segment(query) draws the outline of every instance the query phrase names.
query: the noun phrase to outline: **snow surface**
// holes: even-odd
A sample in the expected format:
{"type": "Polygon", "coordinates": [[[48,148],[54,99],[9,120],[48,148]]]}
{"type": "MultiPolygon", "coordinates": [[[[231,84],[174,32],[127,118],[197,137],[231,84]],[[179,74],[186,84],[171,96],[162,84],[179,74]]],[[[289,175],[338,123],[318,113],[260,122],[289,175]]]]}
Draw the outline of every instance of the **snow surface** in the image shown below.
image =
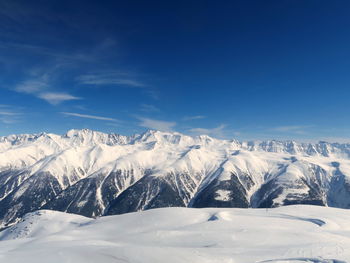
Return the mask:
{"type": "Polygon", "coordinates": [[[114,216],[91,219],[76,215],[44,210],[28,214],[17,224],[0,233],[0,262],[13,263],[48,263],[87,263],[91,262],[110,263],[126,262],[135,263],[153,263],[162,262],[211,263],[290,262],[339,263],[350,262],[350,211],[336,208],[298,205],[267,209],[208,208],[202,209],[180,208],[165,208],[114,216]]]}

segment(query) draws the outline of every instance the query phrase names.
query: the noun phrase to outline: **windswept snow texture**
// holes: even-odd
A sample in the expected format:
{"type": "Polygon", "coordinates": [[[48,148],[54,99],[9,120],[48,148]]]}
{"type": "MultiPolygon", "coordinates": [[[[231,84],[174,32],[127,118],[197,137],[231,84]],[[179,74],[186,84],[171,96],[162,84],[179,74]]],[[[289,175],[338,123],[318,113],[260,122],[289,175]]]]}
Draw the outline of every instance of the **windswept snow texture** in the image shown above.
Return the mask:
{"type": "Polygon", "coordinates": [[[27,213],[40,209],[56,210],[91,217],[117,214],[163,207],[237,207],[241,208],[256,207],[275,207],[294,204],[310,204],[343,208],[350,208],[350,144],[341,144],[322,142],[316,144],[300,143],[289,141],[240,142],[233,140],[220,140],[205,136],[190,137],[179,133],[170,133],[155,131],[148,131],[143,134],[130,137],[87,130],[71,130],[63,135],[48,134],[28,135],[14,135],[0,138],[0,229],[15,223],[27,213]]]}
{"type": "Polygon", "coordinates": [[[281,263],[311,263],[339,263],[350,262],[350,210],[306,205],[297,205],[268,209],[210,208],[199,209],[185,208],[165,208],[93,219],[66,213],[44,210],[28,214],[17,224],[0,233],[0,262],[13,263],[66,263],[70,262],[79,263],[159,263],[178,263],[260,263],[264,262],[281,263]]]}

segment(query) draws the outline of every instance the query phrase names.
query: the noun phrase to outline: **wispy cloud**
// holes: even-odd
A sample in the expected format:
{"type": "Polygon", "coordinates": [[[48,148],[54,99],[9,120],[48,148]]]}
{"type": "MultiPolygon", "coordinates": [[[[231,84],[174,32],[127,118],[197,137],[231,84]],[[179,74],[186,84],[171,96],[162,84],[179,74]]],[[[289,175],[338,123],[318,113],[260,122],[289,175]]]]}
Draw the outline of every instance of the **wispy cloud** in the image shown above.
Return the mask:
{"type": "Polygon", "coordinates": [[[226,137],[225,134],[225,128],[228,126],[224,124],[221,124],[220,126],[213,128],[193,128],[188,131],[196,135],[207,135],[219,138],[223,138],[226,137]]]}
{"type": "Polygon", "coordinates": [[[71,112],[62,112],[60,113],[67,116],[71,116],[75,117],[91,119],[107,121],[118,122],[120,121],[114,118],[106,117],[102,116],[90,115],[77,113],[71,112]]]}
{"type": "Polygon", "coordinates": [[[205,116],[201,115],[196,115],[194,116],[186,116],[182,119],[185,121],[195,120],[207,118],[205,116]]]}
{"type": "MultiPolygon", "coordinates": [[[[140,93],[145,93],[149,96],[156,99],[157,95],[155,88],[150,86],[145,83],[142,76],[123,69],[115,63],[119,58],[119,49],[116,41],[112,38],[103,39],[93,44],[82,45],[79,49],[71,48],[65,48],[60,45],[42,45],[35,41],[29,41],[25,38],[21,39],[22,31],[24,36],[28,32],[24,29],[31,23],[25,23],[29,13],[29,18],[33,21],[39,20],[43,22],[40,28],[45,31],[51,28],[57,21],[66,23],[66,26],[72,30],[76,30],[75,25],[61,19],[63,18],[47,12],[42,12],[44,7],[33,7],[33,5],[11,3],[11,1],[0,2],[0,15],[6,15],[8,19],[12,20],[10,28],[5,32],[9,32],[15,36],[8,39],[4,38],[0,41],[0,51],[5,55],[0,57],[0,63],[8,68],[10,72],[17,72],[17,79],[20,81],[5,88],[10,89],[19,93],[32,95],[55,105],[68,101],[83,99],[67,89],[67,85],[76,89],[88,86],[92,87],[113,86],[128,88],[138,88],[140,93]],[[33,58],[37,58],[40,62],[40,67],[33,67],[30,63],[33,58]],[[61,85],[64,81],[65,86],[61,85]]],[[[50,41],[56,40],[61,41],[61,35],[51,34],[50,41]]],[[[1,34],[3,29],[0,29],[1,34]]]]}
{"type": "Polygon", "coordinates": [[[0,105],[0,122],[4,123],[5,124],[10,124],[18,122],[22,114],[18,109],[9,105],[0,105]]]}
{"type": "Polygon", "coordinates": [[[81,99],[80,97],[74,96],[66,92],[59,92],[55,91],[50,86],[49,82],[49,78],[47,74],[45,74],[37,78],[30,79],[20,83],[13,90],[20,93],[30,94],[36,97],[44,100],[53,105],[57,105],[61,103],[66,101],[77,100],[81,99]]]}
{"type": "Polygon", "coordinates": [[[332,143],[342,143],[340,144],[344,143],[349,144],[350,142],[350,137],[322,137],[318,138],[317,142],[320,141],[324,141],[332,143]]]}
{"type": "Polygon", "coordinates": [[[48,88],[48,84],[46,79],[36,79],[34,80],[29,80],[22,82],[15,87],[15,91],[22,93],[33,94],[39,93],[42,91],[47,89],[48,88]]]}
{"type": "Polygon", "coordinates": [[[312,127],[313,126],[305,125],[292,125],[288,126],[279,126],[271,129],[271,131],[286,133],[304,134],[308,128],[312,127]]]}
{"type": "Polygon", "coordinates": [[[146,112],[156,112],[160,111],[160,109],[153,105],[147,104],[141,104],[141,106],[140,110],[146,112]]]}
{"type": "Polygon", "coordinates": [[[149,129],[153,129],[163,131],[173,131],[173,129],[176,125],[178,123],[174,122],[164,121],[147,118],[140,117],[136,117],[140,120],[139,126],[144,127],[149,129]]]}
{"type": "Polygon", "coordinates": [[[68,54],[70,53],[66,53],[46,47],[42,46],[26,44],[21,43],[9,42],[2,42],[0,39],[0,48],[7,50],[16,50],[27,53],[32,53],[37,55],[46,57],[50,59],[54,59],[56,62],[64,64],[91,62],[95,61],[95,55],[90,53],[90,54],[79,52],[68,54]]]}
{"type": "MultiPolygon", "coordinates": [[[[60,49],[23,43],[7,42],[0,42],[0,48],[11,51],[16,50],[21,51],[24,57],[30,54],[39,56],[44,62],[45,66],[35,67],[22,69],[22,71],[18,69],[19,77],[24,80],[9,88],[19,93],[29,94],[55,105],[68,101],[82,99],[69,93],[67,90],[63,90],[60,86],[62,78],[67,80],[67,75],[72,85],[81,84],[99,85],[106,84],[118,84],[123,86],[142,87],[145,85],[134,78],[130,74],[124,73],[117,73],[116,71],[105,69],[107,73],[84,75],[79,77],[77,71],[81,71],[91,67],[98,67],[105,68],[106,61],[112,58],[106,58],[106,54],[115,44],[114,40],[108,39],[83,51],[78,50],[72,51],[68,51],[60,49]]],[[[22,63],[21,59],[17,60],[18,56],[14,58],[17,62],[16,64],[17,68],[21,68],[22,63]]],[[[14,60],[11,56],[8,60],[14,60]]]]}
{"type": "Polygon", "coordinates": [[[76,78],[76,79],[80,84],[85,85],[92,85],[96,86],[103,85],[109,85],[124,86],[138,88],[147,86],[145,84],[136,79],[132,76],[130,74],[118,72],[104,72],[102,73],[98,73],[92,74],[82,75],[76,78]]]}
{"type": "Polygon", "coordinates": [[[88,86],[98,88],[108,87],[125,88],[133,88],[138,89],[142,92],[146,94],[150,97],[156,100],[159,99],[158,92],[156,88],[152,86],[147,84],[142,80],[139,79],[140,77],[130,72],[116,71],[106,69],[105,71],[101,70],[101,71],[88,74],[80,75],[75,78],[76,83],[81,86],[88,86]]]}
{"type": "Polygon", "coordinates": [[[37,97],[42,99],[48,102],[53,105],[56,105],[66,101],[76,100],[80,100],[82,98],[78,97],[77,97],[67,93],[57,92],[42,92],[44,93],[39,93],[38,92],[37,97]]]}

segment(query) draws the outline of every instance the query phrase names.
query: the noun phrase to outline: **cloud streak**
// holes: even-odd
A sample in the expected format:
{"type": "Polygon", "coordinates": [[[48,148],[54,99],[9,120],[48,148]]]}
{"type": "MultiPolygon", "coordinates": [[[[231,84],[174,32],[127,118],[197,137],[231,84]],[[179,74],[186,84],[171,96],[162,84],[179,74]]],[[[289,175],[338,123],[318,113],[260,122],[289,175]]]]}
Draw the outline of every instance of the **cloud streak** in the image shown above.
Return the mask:
{"type": "Polygon", "coordinates": [[[39,93],[43,90],[47,89],[48,87],[47,81],[43,79],[38,79],[40,80],[28,80],[23,82],[16,86],[14,90],[20,93],[33,94],[39,93]]]}
{"type": "Polygon", "coordinates": [[[71,112],[62,112],[60,113],[67,116],[71,116],[81,118],[92,119],[106,121],[118,122],[120,121],[114,118],[106,117],[102,116],[90,115],[77,113],[71,112]]]}
{"type": "Polygon", "coordinates": [[[304,134],[306,129],[312,127],[312,126],[295,125],[291,125],[289,126],[281,126],[273,128],[270,130],[277,132],[287,133],[304,134]]]}
{"type": "Polygon", "coordinates": [[[57,105],[63,102],[68,101],[75,100],[79,100],[82,98],[78,97],[77,97],[67,93],[57,92],[42,92],[44,93],[39,93],[38,92],[37,97],[42,99],[53,105],[57,105]]]}
{"type": "Polygon", "coordinates": [[[0,105],[0,122],[1,122],[5,124],[10,124],[18,122],[22,114],[21,112],[11,106],[7,105],[0,105]]]}
{"type": "Polygon", "coordinates": [[[228,126],[224,124],[222,124],[217,127],[209,129],[210,128],[193,128],[188,131],[196,135],[207,135],[219,138],[221,138],[225,137],[225,128],[228,126]]]}
{"type": "Polygon", "coordinates": [[[161,110],[159,109],[153,105],[147,104],[141,104],[141,106],[140,110],[146,112],[157,112],[161,110]]]}
{"type": "Polygon", "coordinates": [[[147,118],[139,117],[138,118],[140,121],[138,125],[141,127],[145,127],[145,128],[158,130],[163,131],[173,131],[173,129],[176,125],[178,123],[174,122],[164,121],[147,118]]]}
{"type": "Polygon", "coordinates": [[[23,82],[17,85],[14,89],[14,91],[21,93],[28,94],[32,95],[36,97],[44,100],[49,103],[53,105],[57,105],[59,104],[67,101],[78,100],[82,99],[82,98],[75,96],[72,95],[66,92],[62,92],[52,91],[50,88],[48,75],[46,74],[36,79],[31,79],[23,82]]]}
{"type": "Polygon", "coordinates": [[[202,119],[206,118],[205,116],[201,115],[196,115],[194,116],[187,116],[183,118],[184,121],[188,121],[202,119]]]}
{"type": "Polygon", "coordinates": [[[76,78],[77,81],[82,85],[92,85],[96,86],[103,85],[107,85],[126,86],[128,87],[139,88],[147,86],[143,83],[131,77],[129,74],[117,72],[107,72],[103,73],[82,75],[76,78]]]}

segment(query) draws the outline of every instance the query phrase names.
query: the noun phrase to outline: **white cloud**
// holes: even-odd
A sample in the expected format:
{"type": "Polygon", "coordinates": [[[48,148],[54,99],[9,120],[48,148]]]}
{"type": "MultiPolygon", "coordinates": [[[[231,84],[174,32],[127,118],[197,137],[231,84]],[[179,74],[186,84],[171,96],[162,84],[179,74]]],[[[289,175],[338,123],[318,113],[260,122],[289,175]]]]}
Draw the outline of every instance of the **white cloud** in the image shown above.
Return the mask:
{"type": "Polygon", "coordinates": [[[287,133],[304,134],[306,129],[312,127],[312,126],[294,125],[290,125],[292,126],[281,126],[270,129],[273,131],[287,133]]]}
{"type": "Polygon", "coordinates": [[[90,85],[117,85],[133,87],[143,87],[146,85],[133,78],[129,74],[117,72],[105,72],[107,73],[89,74],[80,76],[75,79],[81,84],[90,85]]]}
{"type": "Polygon", "coordinates": [[[96,55],[92,49],[90,52],[82,53],[78,52],[70,53],[64,53],[59,50],[53,49],[49,47],[33,45],[13,42],[6,42],[0,41],[0,48],[10,49],[25,50],[26,52],[30,52],[39,55],[45,56],[52,59],[55,59],[56,63],[58,62],[66,64],[78,63],[95,62],[96,58],[96,55]]]}
{"type": "Polygon", "coordinates": [[[201,115],[198,115],[194,116],[187,116],[183,118],[183,120],[187,121],[201,119],[207,118],[205,116],[201,115]]]}
{"type": "Polygon", "coordinates": [[[80,99],[73,93],[66,89],[60,89],[59,85],[63,79],[66,83],[71,82],[72,85],[82,87],[82,85],[91,87],[108,86],[114,86],[130,88],[136,88],[152,97],[156,99],[157,95],[155,89],[143,83],[142,76],[134,73],[126,72],[115,67],[109,67],[107,62],[117,58],[116,52],[109,52],[115,49],[116,41],[110,38],[107,38],[99,43],[84,50],[79,50],[65,51],[47,46],[40,46],[24,44],[20,42],[4,42],[0,41],[0,49],[12,51],[16,50],[36,56],[43,60],[42,66],[27,68],[23,71],[21,66],[23,58],[20,56],[15,56],[10,59],[6,58],[4,62],[11,63],[12,67],[18,68],[19,75],[18,79],[25,80],[14,87],[10,87],[11,90],[25,94],[29,94],[55,105],[68,100],[73,100],[80,99]],[[93,66],[99,70],[89,71],[86,74],[76,74],[77,69],[84,70],[91,67],[89,66],[93,66]],[[58,95],[53,98],[53,94],[58,95]]]}
{"type": "Polygon", "coordinates": [[[153,129],[163,131],[172,131],[174,126],[176,126],[176,122],[161,121],[159,120],[152,119],[140,117],[137,118],[140,120],[139,126],[144,127],[149,129],[153,129]]]}
{"type": "Polygon", "coordinates": [[[136,88],[141,90],[145,93],[152,98],[156,100],[158,99],[158,93],[156,88],[146,84],[138,79],[139,77],[134,74],[126,72],[109,70],[102,72],[97,72],[89,74],[81,75],[75,78],[75,80],[79,85],[84,86],[82,85],[93,87],[97,87],[112,86],[122,88],[136,88]]]}
{"type": "Polygon", "coordinates": [[[160,111],[158,108],[153,105],[145,104],[141,104],[141,109],[139,110],[146,112],[155,112],[160,111]]]}
{"type": "Polygon", "coordinates": [[[46,92],[42,93],[36,94],[38,95],[36,96],[48,102],[53,105],[56,105],[66,101],[76,100],[80,100],[81,98],[71,95],[67,93],[57,92],[46,92]]]}
{"type": "Polygon", "coordinates": [[[74,100],[78,100],[82,98],[77,97],[65,92],[59,92],[53,91],[50,89],[49,80],[48,74],[43,74],[43,75],[39,77],[36,79],[31,79],[23,82],[17,85],[14,89],[17,92],[21,93],[30,94],[36,97],[44,100],[53,105],[56,105],[66,101],[74,100]]]}
{"type": "Polygon", "coordinates": [[[207,135],[219,138],[221,138],[225,137],[225,128],[228,126],[224,124],[223,124],[219,126],[211,129],[205,128],[193,128],[189,130],[192,133],[196,135],[207,135]]]}
{"type": "Polygon", "coordinates": [[[22,93],[33,94],[37,93],[43,90],[47,89],[48,86],[46,81],[44,80],[29,80],[21,83],[15,87],[15,91],[22,93]]]}
{"type": "Polygon", "coordinates": [[[20,115],[18,113],[6,111],[0,111],[0,116],[15,116],[20,115]]]}
{"type": "Polygon", "coordinates": [[[68,116],[72,116],[82,118],[92,119],[101,120],[107,121],[118,122],[118,120],[114,118],[99,116],[83,114],[78,113],[66,112],[62,112],[60,113],[68,116]]]}
{"type": "Polygon", "coordinates": [[[7,124],[9,124],[18,122],[22,114],[22,113],[18,111],[18,109],[8,105],[0,105],[0,122],[7,124]]]}

